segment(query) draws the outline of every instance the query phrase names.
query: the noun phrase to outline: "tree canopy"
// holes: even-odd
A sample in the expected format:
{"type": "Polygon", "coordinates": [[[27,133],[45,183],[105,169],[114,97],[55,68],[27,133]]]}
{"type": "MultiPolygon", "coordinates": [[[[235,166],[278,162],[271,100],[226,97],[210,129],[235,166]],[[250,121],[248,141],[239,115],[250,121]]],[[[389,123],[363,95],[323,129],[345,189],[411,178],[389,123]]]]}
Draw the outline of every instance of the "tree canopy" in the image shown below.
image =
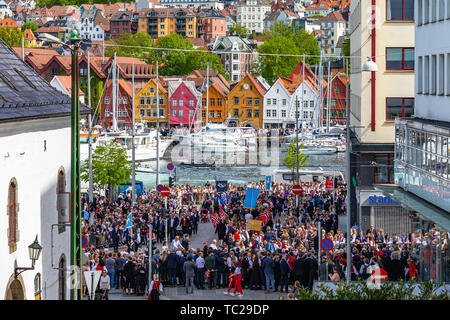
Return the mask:
{"type": "Polygon", "coordinates": [[[34,32],[35,31],[38,29],[38,25],[35,23],[31,21],[27,22],[25,22],[22,26],[21,28],[23,32],[24,31],[28,29],[29,29],[34,32]]]}
{"type": "Polygon", "coordinates": [[[233,25],[228,30],[230,35],[237,35],[243,38],[247,37],[249,33],[247,28],[244,25],[237,23],[233,25]]]}
{"type": "MultiPolygon", "coordinates": [[[[56,5],[71,5],[80,6],[83,4],[90,4],[94,1],[78,0],[37,0],[36,3],[36,7],[40,7],[41,8],[45,7],[49,8],[56,5]]],[[[124,3],[132,3],[135,1],[131,0],[95,0],[95,3],[100,4],[111,4],[119,2],[124,3]]]]}
{"type": "Polygon", "coordinates": [[[308,57],[308,55],[320,56],[320,51],[318,42],[314,35],[307,32],[303,29],[295,30],[291,27],[281,23],[277,23],[271,26],[270,32],[271,36],[265,40],[263,44],[258,48],[258,53],[263,55],[261,55],[254,71],[258,74],[262,76],[271,84],[276,80],[278,76],[288,76],[299,62],[302,58],[301,55],[306,54],[306,63],[310,64],[314,64],[319,61],[319,57],[308,57]],[[286,54],[294,56],[281,56],[278,54],[286,54]],[[264,54],[271,54],[265,56],[264,54]]]}
{"type": "Polygon", "coordinates": [[[13,47],[21,46],[22,33],[19,29],[13,28],[2,27],[1,29],[0,27],[0,39],[3,39],[8,46],[13,47]]]}
{"type": "Polygon", "coordinates": [[[133,48],[109,46],[106,50],[105,55],[109,56],[113,55],[115,51],[119,56],[124,56],[135,57],[144,59],[149,49],[144,49],[144,47],[152,47],[153,39],[146,33],[138,32],[134,34],[130,33],[126,33],[114,40],[117,45],[126,46],[133,46],[133,48]],[[140,47],[142,48],[135,48],[140,47]]]}
{"type": "MultiPolygon", "coordinates": [[[[107,188],[111,191],[122,183],[128,183],[130,180],[130,176],[132,172],[131,165],[128,161],[126,151],[119,143],[114,140],[109,140],[103,145],[99,145],[94,151],[92,155],[92,170],[93,182],[96,187],[103,189],[107,188]]],[[[89,161],[87,158],[81,171],[81,179],[85,182],[89,182],[89,161]]]]}
{"type": "Polygon", "coordinates": [[[289,145],[286,150],[287,153],[284,159],[284,164],[290,169],[294,172],[294,171],[297,167],[297,153],[298,151],[298,161],[299,169],[303,167],[306,163],[310,155],[306,155],[301,152],[301,149],[305,147],[304,146],[303,144],[299,144],[299,149],[297,150],[297,142],[296,138],[294,138],[289,145]]]}

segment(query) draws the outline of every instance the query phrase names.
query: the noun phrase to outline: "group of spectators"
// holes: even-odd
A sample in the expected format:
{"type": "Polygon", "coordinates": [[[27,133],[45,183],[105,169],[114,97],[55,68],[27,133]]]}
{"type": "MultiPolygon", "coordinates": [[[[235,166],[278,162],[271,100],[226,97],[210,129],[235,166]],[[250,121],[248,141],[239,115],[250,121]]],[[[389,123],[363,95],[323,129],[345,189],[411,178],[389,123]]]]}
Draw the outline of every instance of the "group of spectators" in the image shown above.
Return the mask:
{"type": "MultiPolygon", "coordinates": [[[[261,189],[255,208],[244,208],[245,186],[229,185],[227,191],[220,194],[210,182],[202,186],[178,185],[171,188],[171,194],[166,201],[155,188],[143,193],[132,206],[130,197],[121,195],[114,201],[96,195],[89,207],[85,197],[86,208],[82,225],[83,234],[89,239],[88,260],[84,268],[88,270],[104,270],[104,279],[100,283],[105,289],[122,288],[124,293],[142,295],[148,288],[150,265],[148,257],[149,225],[152,225],[154,245],[151,262],[151,277],[161,292],[163,287],[185,286],[187,294],[194,290],[228,288],[225,293],[242,295],[242,289],[288,292],[303,286],[312,289],[314,280],[324,280],[338,281],[346,277],[346,234],[339,227],[339,218],[345,211],[345,189],[326,190],[324,182],[302,183],[304,194],[300,196],[298,209],[290,184],[272,184],[270,191],[264,191],[264,183],[254,183],[253,187],[261,189]],[[197,235],[199,223],[208,222],[215,233],[215,239],[206,239],[202,247],[193,249],[190,245],[190,238],[197,235]],[[333,248],[330,252],[319,251],[320,240],[328,238],[333,242],[333,248]],[[248,227],[253,220],[260,220],[262,225],[259,232],[248,227]],[[126,227],[127,219],[131,215],[131,227],[126,227]]],[[[356,223],[351,229],[351,280],[364,280],[369,278],[373,269],[382,268],[387,271],[389,280],[414,280],[419,278],[418,252],[427,258],[422,260],[424,270],[428,267],[432,272],[435,250],[427,249],[439,242],[441,250],[447,250],[448,233],[441,233],[433,228],[423,235],[417,233],[388,235],[373,226],[363,231],[356,223]]]]}

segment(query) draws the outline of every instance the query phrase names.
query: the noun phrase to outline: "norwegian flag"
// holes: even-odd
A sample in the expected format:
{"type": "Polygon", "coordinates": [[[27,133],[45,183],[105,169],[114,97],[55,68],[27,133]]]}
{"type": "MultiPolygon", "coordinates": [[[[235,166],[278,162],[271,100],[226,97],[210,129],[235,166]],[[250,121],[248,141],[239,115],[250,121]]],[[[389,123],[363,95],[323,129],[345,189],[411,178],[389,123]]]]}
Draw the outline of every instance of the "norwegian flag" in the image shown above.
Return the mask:
{"type": "Polygon", "coordinates": [[[225,213],[220,207],[219,210],[219,215],[222,219],[223,217],[224,219],[225,213]]]}
{"type": "Polygon", "coordinates": [[[259,220],[262,220],[265,225],[269,219],[270,221],[272,218],[271,212],[270,214],[268,207],[267,209],[260,212],[259,216],[259,220]]]}
{"type": "Polygon", "coordinates": [[[211,219],[211,221],[214,225],[214,228],[216,228],[218,223],[220,222],[220,217],[218,217],[214,215],[211,219]]]}

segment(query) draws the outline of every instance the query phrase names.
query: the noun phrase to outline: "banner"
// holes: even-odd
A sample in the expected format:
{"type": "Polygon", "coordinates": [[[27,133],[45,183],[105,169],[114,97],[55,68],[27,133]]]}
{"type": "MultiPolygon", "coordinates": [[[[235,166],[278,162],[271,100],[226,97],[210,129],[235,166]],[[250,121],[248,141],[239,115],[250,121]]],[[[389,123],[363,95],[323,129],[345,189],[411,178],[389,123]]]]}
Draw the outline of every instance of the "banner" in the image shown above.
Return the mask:
{"type": "Polygon", "coordinates": [[[262,221],[260,220],[251,219],[247,220],[247,229],[250,230],[255,231],[259,231],[260,233],[262,226],[262,221]]]}
{"type": "Polygon", "coordinates": [[[227,192],[228,184],[228,182],[226,181],[216,181],[216,188],[217,192],[227,192]]]}
{"type": "Polygon", "coordinates": [[[265,179],[265,189],[266,191],[270,191],[271,187],[272,176],[266,176],[265,179]]]}
{"type": "Polygon", "coordinates": [[[257,199],[259,194],[259,189],[247,187],[244,202],[244,207],[249,208],[255,208],[257,199]]]}

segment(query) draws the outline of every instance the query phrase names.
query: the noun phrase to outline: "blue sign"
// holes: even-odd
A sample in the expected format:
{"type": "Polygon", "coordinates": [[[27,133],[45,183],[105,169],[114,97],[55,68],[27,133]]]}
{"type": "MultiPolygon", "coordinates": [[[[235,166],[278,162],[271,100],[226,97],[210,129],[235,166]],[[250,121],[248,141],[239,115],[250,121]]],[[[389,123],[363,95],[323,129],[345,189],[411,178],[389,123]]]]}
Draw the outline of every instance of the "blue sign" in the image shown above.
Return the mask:
{"type": "Polygon", "coordinates": [[[161,192],[161,191],[163,187],[162,183],[161,185],[160,183],[157,187],[157,191],[161,192]]]}
{"type": "Polygon", "coordinates": [[[380,196],[373,195],[375,196],[369,196],[369,203],[372,204],[400,204],[388,196],[384,196],[386,197],[380,196]]]}
{"type": "Polygon", "coordinates": [[[333,249],[333,241],[331,239],[327,238],[326,238],[322,240],[320,246],[321,244],[321,249],[324,251],[329,251],[333,249]]]}
{"type": "Polygon", "coordinates": [[[265,188],[266,186],[265,190],[267,191],[270,191],[271,187],[272,176],[266,176],[265,179],[265,188]]]}
{"type": "Polygon", "coordinates": [[[172,169],[173,171],[174,167],[173,163],[168,163],[167,165],[167,169],[171,171],[172,169]]]}
{"type": "Polygon", "coordinates": [[[87,245],[87,241],[88,243],[86,236],[84,235],[82,235],[82,240],[81,238],[82,242],[82,246],[84,249],[87,245]]]}
{"type": "Polygon", "coordinates": [[[257,199],[259,194],[259,189],[255,188],[248,188],[247,186],[244,202],[244,207],[249,208],[255,208],[257,199]]]}
{"type": "Polygon", "coordinates": [[[216,181],[216,188],[217,192],[226,192],[228,187],[228,182],[226,181],[216,181]]]}

